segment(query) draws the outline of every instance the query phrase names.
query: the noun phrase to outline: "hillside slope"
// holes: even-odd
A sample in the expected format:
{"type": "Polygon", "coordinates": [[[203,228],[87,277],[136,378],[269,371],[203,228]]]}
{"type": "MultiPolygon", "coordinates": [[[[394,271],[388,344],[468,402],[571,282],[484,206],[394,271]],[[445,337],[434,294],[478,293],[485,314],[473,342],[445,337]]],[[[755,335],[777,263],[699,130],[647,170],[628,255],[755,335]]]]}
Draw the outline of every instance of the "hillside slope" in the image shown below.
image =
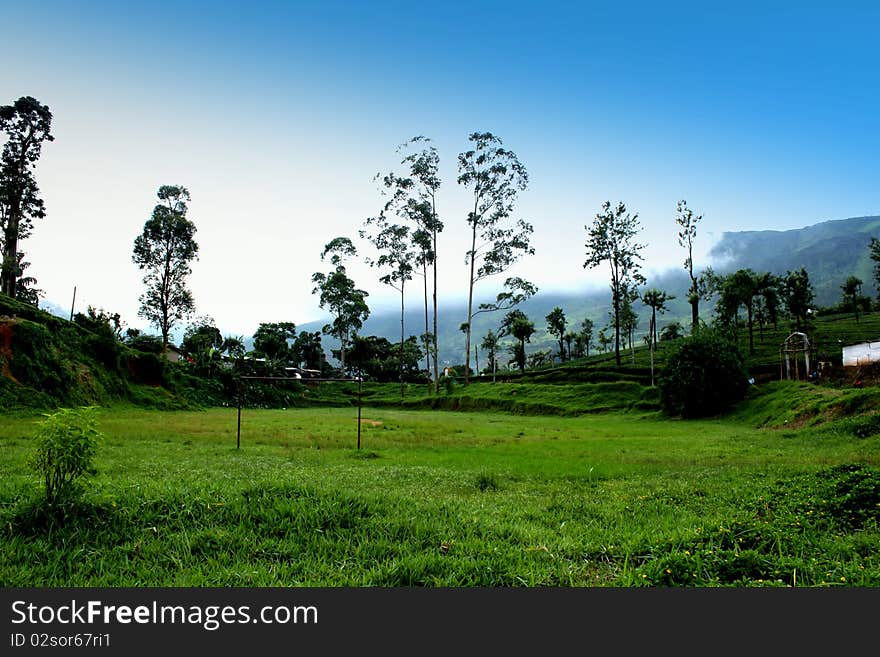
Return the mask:
{"type": "Polygon", "coordinates": [[[719,262],[719,270],[727,271],[743,268],[769,272],[780,275],[804,266],[809,274],[816,293],[816,303],[821,306],[830,306],[839,302],[841,295],[840,287],[849,275],[855,275],[863,280],[863,294],[875,296],[877,292],[872,275],[873,263],[869,257],[869,245],[871,237],[880,237],[880,216],[869,216],[822,222],[796,230],[778,231],[771,230],[761,231],[726,232],[711,252],[711,257],[719,262]]]}
{"type": "Polygon", "coordinates": [[[176,372],[172,365],[157,355],[135,351],[116,340],[112,333],[104,334],[0,295],[0,410],[98,404],[104,405],[122,402],[157,408],[188,408],[201,401],[211,402],[210,396],[205,396],[203,387],[176,372]]]}

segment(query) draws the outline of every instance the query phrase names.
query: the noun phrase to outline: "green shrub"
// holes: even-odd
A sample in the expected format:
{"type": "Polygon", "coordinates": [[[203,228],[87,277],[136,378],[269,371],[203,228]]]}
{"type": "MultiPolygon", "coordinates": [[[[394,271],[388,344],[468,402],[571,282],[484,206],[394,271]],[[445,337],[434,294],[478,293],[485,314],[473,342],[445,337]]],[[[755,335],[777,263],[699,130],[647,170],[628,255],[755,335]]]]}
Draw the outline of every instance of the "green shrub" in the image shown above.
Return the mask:
{"type": "Polygon", "coordinates": [[[31,467],[44,479],[46,503],[52,504],[75,496],[80,490],[80,479],[86,474],[94,474],[95,470],[93,460],[101,434],[96,427],[96,406],[75,408],[64,408],[50,414],[45,414],[45,419],[40,422],[36,434],[37,450],[30,462],[31,467]]]}
{"type": "Polygon", "coordinates": [[[664,410],[671,414],[689,418],[715,415],[726,410],[734,403],[744,398],[748,388],[747,372],[744,363],[744,358],[736,344],[722,334],[712,329],[701,329],[680,343],[669,357],[659,379],[661,400],[664,410]]]}

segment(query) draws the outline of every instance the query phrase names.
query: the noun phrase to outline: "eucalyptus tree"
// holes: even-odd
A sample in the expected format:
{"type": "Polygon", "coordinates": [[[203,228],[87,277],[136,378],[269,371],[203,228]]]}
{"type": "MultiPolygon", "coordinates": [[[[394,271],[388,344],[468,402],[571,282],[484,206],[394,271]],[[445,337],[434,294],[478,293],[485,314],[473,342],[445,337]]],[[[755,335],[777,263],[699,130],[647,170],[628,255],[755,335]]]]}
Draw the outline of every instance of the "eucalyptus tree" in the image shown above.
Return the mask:
{"type": "Polygon", "coordinates": [[[510,350],[514,357],[514,359],[521,372],[524,372],[526,360],[525,349],[525,344],[530,341],[530,337],[534,334],[536,330],[534,324],[528,318],[522,310],[514,309],[507,313],[502,321],[498,337],[504,337],[509,335],[515,338],[518,342],[513,345],[510,350]]]}
{"type": "Polygon", "coordinates": [[[799,270],[789,271],[781,278],[780,285],[781,296],[787,310],[795,320],[795,328],[799,332],[809,324],[809,315],[815,295],[808,273],[802,266],[799,270]]]}
{"type": "Polygon", "coordinates": [[[18,98],[12,105],[0,106],[0,130],[5,134],[6,140],[0,158],[0,228],[2,251],[2,262],[0,266],[0,292],[14,298],[18,290],[17,280],[23,275],[20,265],[20,241],[28,237],[33,227],[33,220],[45,217],[45,209],[33,172],[41,153],[43,143],[55,141],[51,132],[52,114],[49,108],[30,96],[18,98]]]}
{"type": "Polygon", "coordinates": [[[566,359],[565,349],[564,349],[567,320],[563,309],[557,306],[553,308],[549,314],[545,318],[548,328],[548,332],[557,338],[559,349],[560,359],[563,363],[566,359]]]}
{"type": "Polygon", "coordinates": [[[597,337],[598,342],[601,347],[603,355],[609,350],[610,346],[614,341],[613,337],[607,335],[607,330],[611,327],[605,327],[599,330],[597,337]]]}
{"type": "Polygon", "coordinates": [[[768,272],[764,272],[759,274],[747,268],[738,270],[724,278],[720,288],[719,313],[723,316],[730,317],[732,312],[735,320],[739,306],[744,306],[747,313],[747,323],[749,342],[749,353],[754,354],[754,343],[753,332],[754,322],[758,315],[759,306],[764,306],[765,310],[770,318],[770,312],[767,308],[768,304],[774,308],[778,305],[778,293],[779,279],[768,272]]]}
{"type": "Polygon", "coordinates": [[[638,316],[633,307],[633,302],[639,298],[638,292],[634,289],[627,288],[622,296],[620,314],[620,327],[631,353],[631,357],[633,364],[635,363],[634,342],[634,333],[638,325],[638,316]]]}
{"type": "Polygon", "coordinates": [[[321,331],[338,339],[340,344],[340,371],[344,378],[346,374],[345,356],[346,349],[354,334],[363,326],[363,322],[369,317],[370,312],[366,302],[367,292],[356,287],[355,283],[347,274],[345,263],[348,259],[357,256],[357,249],[348,237],[336,237],[325,245],[320,260],[325,261],[328,257],[333,268],[329,273],[317,272],[312,275],[312,294],[319,293],[319,306],[333,314],[333,322],[324,326],[321,331]]]}
{"type": "Polygon", "coordinates": [[[843,306],[849,305],[853,312],[856,322],[859,323],[859,304],[861,296],[861,290],[863,281],[857,277],[851,275],[846,280],[844,284],[840,286],[843,294],[843,306]]]}
{"type": "MultiPolygon", "coordinates": [[[[519,277],[509,277],[504,282],[502,291],[497,294],[494,301],[479,304],[478,309],[471,313],[472,318],[482,313],[509,310],[536,294],[538,289],[535,285],[528,281],[519,277]]],[[[466,322],[460,325],[460,329],[467,335],[470,324],[466,322]]]]}
{"type": "MultiPolygon", "coordinates": [[[[466,360],[465,367],[465,385],[469,382],[471,331],[474,315],[474,288],[477,283],[491,276],[503,273],[524,255],[535,253],[530,243],[533,226],[522,219],[511,220],[519,192],[524,191],[528,184],[528,172],[514,152],[504,148],[500,138],[489,132],[475,132],[468,135],[473,147],[459,154],[457,182],[471,192],[473,204],[467,215],[467,223],[470,230],[470,247],[466,253],[465,262],[469,269],[467,319],[464,323],[466,360]]],[[[514,291],[505,298],[507,303],[526,298],[514,291]]],[[[480,311],[503,309],[488,303],[488,307],[480,306],[480,311]]],[[[506,283],[517,280],[509,278],[506,283]]]]}
{"type": "Polygon", "coordinates": [[[869,257],[874,263],[872,271],[872,275],[878,292],[878,299],[880,299],[880,240],[874,237],[871,237],[869,245],[869,257]]]}
{"type": "Polygon", "coordinates": [[[656,288],[651,288],[644,292],[641,299],[644,304],[651,308],[651,316],[648,334],[648,343],[650,354],[651,378],[651,385],[654,386],[654,355],[658,340],[657,323],[656,318],[658,313],[661,314],[667,310],[666,303],[676,297],[656,288]]]}
{"type": "Polygon", "coordinates": [[[198,245],[195,239],[196,225],[187,218],[187,202],[191,200],[188,190],[181,186],[162,185],[157,191],[159,202],[154,208],[150,219],[145,222],[142,233],[135,238],[132,260],[145,273],[143,281],[147,288],[145,293],[140,297],[139,315],[158,328],[162,335],[163,351],[167,348],[170,333],[178,322],[191,316],[196,308],[192,293],[187,287],[187,278],[191,273],[191,262],[198,259],[198,245]]]}
{"type": "Polygon", "coordinates": [[[499,336],[497,335],[490,329],[489,331],[480,343],[480,347],[487,352],[488,360],[487,368],[491,371],[494,383],[497,366],[496,356],[499,340],[499,336]]]}
{"type": "Polygon", "coordinates": [[[611,277],[612,311],[614,330],[615,358],[617,366],[621,366],[620,343],[622,311],[626,295],[639,284],[644,284],[645,278],[641,275],[638,261],[642,259],[640,252],[644,245],[634,242],[640,227],[637,214],[629,213],[624,203],[618,202],[613,208],[609,200],[602,204],[602,211],[596,214],[592,224],[585,227],[588,232],[584,267],[595,268],[604,262],[608,262],[611,277]]]}
{"type": "Polygon", "coordinates": [[[749,354],[754,355],[753,326],[755,306],[754,301],[760,294],[758,275],[752,269],[745,268],[736,271],[725,278],[721,291],[721,297],[719,301],[720,312],[725,317],[730,318],[732,310],[735,327],[739,306],[746,307],[749,344],[749,354]]]}
{"type": "Polygon", "coordinates": [[[781,300],[780,296],[782,283],[781,278],[769,272],[765,272],[759,275],[758,287],[760,295],[760,301],[761,311],[767,321],[773,324],[775,329],[777,327],[779,311],[781,306],[781,300]]]}
{"type": "Polygon", "coordinates": [[[662,314],[668,310],[666,303],[676,298],[662,290],[656,288],[652,288],[645,291],[642,295],[641,299],[644,304],[651,308],[651,316],[649,330],[650,341],[653,350],[658,340],[657,322],[656,319],[658,313],[662,314]]]}
{"type": "Polygon", "coordinates": [[[422,337],[425,349],[426,369],[429,378],[428,385],[429,389],[433,389],[439,383],[436,378],[437,372],[435,371],[434,383],[430,381],[432,355],[435,359],[435,370],[437,369],[436,358],[432,348],[432,343],[436,343],[435,336],[431,331],[429,325],[428,284],[428,267],[436,260],[430,234],[426,230],[419,228],[412,233],[412,242],[416,250],[414,272],[423,278],[424,308],[425,331],[422,337]]]}
{"type": "Polygon", "coordinates": [[[697,215],[688,207],[686,200],[680,200],[677,204],[675,220],[679,227],[678,238],[679,245],[685,248],[687,252],[687,256],[684,262],[684,268],[687,272],[691,282],[688,292],[688,300],[691,306],[692,322],[692,331],[696,330],[699,324],[699,303],[705,292],[701,288],[701,279],[694,273],[693,246],[697,231],[697,227],[704,215],[697,215]]]}
{"type": "Polygon", "coordinates": [[[575,341],[577,335],[574,331],[570,330],[564,334],[563,339],[567,349],[567,356],[568,360],[571,360],[573,356],[572,350],[572,346],[575,341]]]}
{"type": "Polygon", "coordinates": [[[580,327],[576,334],[575,340],[576,350],[579,356],[589,357],[589,353],[593,338],[594,322],[588,318],[584,318],[581,323],[580,327]]]}
{"type": "Polygon", "coordinates": [[[387,272],[380,277],[379,281],[398,291],[400,295],[400,323],[399,364],[401,397],[405,396],[404,363],[405,319],[405,296],[406,282],[412,279],[416,260],[418,254],[413,245],[409,226],[390,223],[383,212],[377,217],[372,217],[367,219],[365,228],[360,231],[360,235],[372,243],[379,255],[375,258],[367,258],[367,264],[387,272]]]}
{"type": "Polygon", "coordinates": [[[418,253],[416,266],[422,269],[424,284],[426,325],[428,314],[427,287],[428,289],[429,268],[433,279],[433,340],[429,339],[430,332],[426,326],[425,335],[426,351],[432,355],[434,388],[435,392],[439,391],[438,340],[438,270],[437,265],[438,235],[444,228],[437,212],[437,197],[441,182],[439,175],[439,156],[430,139],[423,136],[416,136],[398,147],[397,152],[403,156],[401,163],[406,169],[404,176],[391,173],[381,176],[382,184],[389,198],[384,207],[384,214],[395,214],[412,226],[412,237],[418,253]]]}

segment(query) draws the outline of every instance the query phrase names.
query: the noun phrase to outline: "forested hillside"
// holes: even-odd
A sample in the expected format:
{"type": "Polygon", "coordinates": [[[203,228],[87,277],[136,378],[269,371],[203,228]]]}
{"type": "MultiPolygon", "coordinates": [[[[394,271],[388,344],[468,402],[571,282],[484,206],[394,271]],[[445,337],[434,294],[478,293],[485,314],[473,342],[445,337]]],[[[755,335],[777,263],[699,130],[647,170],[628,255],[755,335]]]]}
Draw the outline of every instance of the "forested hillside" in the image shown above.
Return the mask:
{"type": "Polygon", "coordinates": [[[839,303],[841,294],[840,287],[850,275],[858,276],[864,283],[863,292],[871,297],[877,294],[872,274],[873,264],[869,257],[869,244],[872,237],[880,237],[880,216],[868,216],[822,222],[796,230],[778,231],[774,230],[756,231],[726,232],[710,254],[721,272],[748,267],[757,272],[767,271],[778,275],[804,267],[809,273],[816,295],[816,303],[821,306],[829,306],[839,303]]]}

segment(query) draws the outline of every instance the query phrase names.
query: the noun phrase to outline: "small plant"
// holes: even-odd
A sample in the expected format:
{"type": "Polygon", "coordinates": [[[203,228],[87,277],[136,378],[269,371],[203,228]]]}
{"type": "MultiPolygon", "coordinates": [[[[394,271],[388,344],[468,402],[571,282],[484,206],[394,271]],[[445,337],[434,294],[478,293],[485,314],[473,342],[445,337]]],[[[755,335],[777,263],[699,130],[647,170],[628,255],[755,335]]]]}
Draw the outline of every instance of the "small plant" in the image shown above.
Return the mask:
{"type": "Polygon", "coordinates": [[[476,487],[482,492],[493,491],[498,490],[499,486],[495,475],[487,472],[481,472],[478,476],[476,482],[476,487]]]}
{"type": "Polygon", "coordinates": [[[80,491],[79,480],[85,475],[95,473],[93,461],[101,433],[96,428],[96,407],[86,407],[61,409],[51,414],[45,414],[45,419],[40,422],[35,436],[37,443],[37,451],[30,461],[30,465],[43,479],[45,486],[45,500],[49,505],[74,497],[80,491]]]}

